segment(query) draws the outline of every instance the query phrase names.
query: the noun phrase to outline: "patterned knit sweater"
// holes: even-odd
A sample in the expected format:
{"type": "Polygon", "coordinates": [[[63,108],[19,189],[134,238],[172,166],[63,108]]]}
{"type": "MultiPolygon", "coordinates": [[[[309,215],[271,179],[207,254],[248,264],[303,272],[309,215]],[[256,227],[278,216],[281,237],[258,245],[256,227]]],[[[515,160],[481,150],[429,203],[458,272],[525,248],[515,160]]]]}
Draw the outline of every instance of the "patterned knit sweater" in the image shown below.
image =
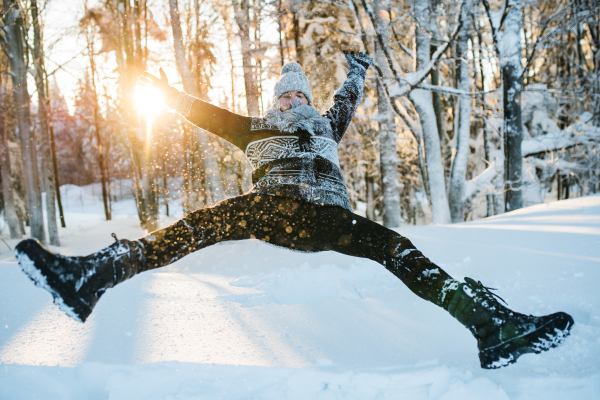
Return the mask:
{"type": "Polygon", "coordinates": [[[288,197],[321,205],[335,205],[351,210],[346,187],[339,163],[337,147],[350,123],[362,96],[366,70],[359,68],[350,68],[347,79],[334,96],[333,106],[322,116],[329,120],[329,124],[317,124],[312,134],[303,129],[297,129],[294,133],[286,132],[271,124],[264,118],[246,117],[228,111],[181,92],[171,100],[169,106],[194,124],[232,143],[245,152],[253,167],[251,193],[288,197]]]}

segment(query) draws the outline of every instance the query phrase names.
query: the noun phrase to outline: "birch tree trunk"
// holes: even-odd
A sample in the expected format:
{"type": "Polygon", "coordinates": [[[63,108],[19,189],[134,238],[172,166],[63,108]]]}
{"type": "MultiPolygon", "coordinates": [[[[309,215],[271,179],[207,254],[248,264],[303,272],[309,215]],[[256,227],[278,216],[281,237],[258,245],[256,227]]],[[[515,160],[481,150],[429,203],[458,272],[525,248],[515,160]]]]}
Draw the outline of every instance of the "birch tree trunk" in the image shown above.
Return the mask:
{"type": "MultiPolygon", "coordinates": [[[[440,145],[442,156],[442,163],[444,170],[444,176],[446,184],[448,184],[451,166],[452,150],[448,138],[444,129],[444,111],[442,105],[442,96],[440,92],[432,91],[432,99],[434,110],[436,117],[436,123],[440,140],[440,145]]],[[[430,58],[437,51],[438,47],[435,43],[439,43],[439,34],[435,20],[433,20],[429,27],[433,39],[430,48],[430,58]]],[[[436,86],[440,85],[439,63],[434,67],[432,68],[430,74],[431,84],[436,86]]]]}
{"type": "MultiPolygon", "coordinates": [[[[417,112],[422,126],[426,161],[426,166],[429,184],[433,224],[445,224],[451,222],[449,205],[445,185],[439,137],[434,109],[430,90],[414,89],[410,92],[409,97],[417,112]]],[[[416,37],[416,70],[426,65],[430,60],[430,36],[425,29],[430,23],[430,13],[428,0],[413,0],[414,12],[417,20],[416,37]]],[[[429,77],[422,82],[428,83],[429,77]]]]}
{"type": "Polygon", "coordinates": [[[24,23],[21,10],[15,0],[4,0],[4,12],[7,13],[5,24],[6,40],[8,49],[13,87],[13,94],[16,108],[17,124],[19,131],[25,184],[27,193],[28,213],[31,237],[38,239],[42,243],[46,243],[42,205],[41,187],[37,161],[37,153],[35,136],[30,128],[30,99],[27,87],[27,71],[24,58],[25,54],[24,49],[23,27],[24,23]]]}
{"type": "MultiPolygon", "coordinates": [[[[452,222],[464,222],[464,206],[463,201],[465,190],[465,183],[468,157],[470,148],[470,134],[471,100],[469,95],[461,95],[458,100],[458,128],[456,132],[456,153],[452,165],[449,193],[449,199],[452,222]]],[[[470,92],[470,76],[469,67],[467,61],[467,55],[469,50],[468,41],[470,36],[472,16],[472,2],[467,0],[462,8],[460,17],[462,24],[461,30],[458,34],[457,47],[457,62],[458,66],[457,81],[457,88],[463,92],[470,92]]]]}
{"type": "Polygon", "coordinates": [[[380,164],[382,191],[382,207],[383,225],[387,227],[400,227],[401,223],[401,215],[399,189],[399,179],[397,149],[397,135],[396,130],[395,115],[392,111],[387,97],[383,88],[378,85],[378,104],[380,156],[380,164]]]}
{"type": "Polygon", "coordinates": [[[523,207],[522,190],[522,156],[521,151],[522,133],[521,97],[522,85],[521,38],[522,5],[520,0],[509,0],[509,6],[504,23],[504,31],[498,43],[503,92],[504,128],[505,174],[505,211],[512,211],[523,207]]]}
{"type": "MultiPolygon", "coordinates": [[[[401,227],[401,215],[399,191],[399,181],[397,147],[397,139],[395,115],[390,106],[388,98],[382,85],[378,82],[377,90],[380,155],[380,165],[382,189],[382,209],[383,225],[387,227],[401,227]]],[[[375,28],[386,44],[390,42],[391,33],[385,15],[385,7],[382,0],[376,0],[373,5],[376,16],[375,20],[376,24],[375,28]]],[[[384,75],[386,80],[391,78],[391,73],[384,55],[376,41],[375,48],[375,60],[384,75]]]]}
{"type": "Polygon", "coordinates": [[[60,241],[59,237],[56,204],[56,189],[52,156],[51,142],[48,109],[47,108],[48,100],[46,94],[46,88],[44,80],[44,53],[42,47],[41,31],[38,13],[37,0],[31,0],[30,4],[34,36],[33,62],[35,70],[34,74],[38,96],[38,114],[39,136],[42,154],[42,176],[46,193],[46,217],[48,230],[49,242],[51,245],[60,246],[60,241]]]}
{"type": "MultiPolygon", "coordinates": [[[[186,92],[194,96],[199,97],[197,86],[193,79],[191,70],[185,56],[180,19],[179,14],[177,0],[169,0],[171,23],[173,33],[175,57],[178,70],[182,78],[184,89],[186,92]]],[[[217,202],[224,199],[225,195],[218,164],[214,156],[215,152],[211,142],[204,130],[197,129],[197,133],[198,141],[203,153],[203,161],[205,173],[213,202],[217,202]]]]}
{"type": "Polygon", "coordinates": [[[238,26],[241,45],[242,58],[246,95],[247,111],[249,116],[259,116],[259,94],[258,87],[253,72],[250,36],[249,27],[249,0],[235,0],[234,5],[235,18],[238,26]]]}
{"type": "Polygon", "coordinates": [[[4,210],[5,216],[9,229],[11,239],[17,239],[21,238],[21,229],[19,225],[19,219],[15,209],[14,192],[14,187],[11,174],[12,169],[10,161],[9,148],[6,129],[6,105],[4,79],[0,86],[0,167],[2,182],[2,191],[4,202],[4,210]]]}

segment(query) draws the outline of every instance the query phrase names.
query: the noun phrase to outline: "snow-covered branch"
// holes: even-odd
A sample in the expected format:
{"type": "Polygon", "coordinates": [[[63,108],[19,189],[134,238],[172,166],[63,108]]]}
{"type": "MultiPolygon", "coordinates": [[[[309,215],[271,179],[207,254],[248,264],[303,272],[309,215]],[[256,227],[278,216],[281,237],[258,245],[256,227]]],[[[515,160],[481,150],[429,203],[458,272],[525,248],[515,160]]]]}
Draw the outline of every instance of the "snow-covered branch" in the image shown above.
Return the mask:
{"type": "MultiPolygon", "coordinates": [[[[363,7],[369,18],[376,32],[375,36],[383,52],[388,63],[388,65],[393,74],[395,79],[399,82],[404,82],[405,80],[398,72],[395,67],[392,60],[391,55],[387,46],[383,39],[383,36],[379,27],[372,9],[366,2],[366,0],[361,0],[363,7]]],[[[358,13],[358,7],[357,10],[358,13]]]]}
{"type": "MultiPolygon", "coordinates": [[[[441,56],[446,50],[450,43],[454,41],[463,23],[459,20],[455,29],[448,41],[438,48],[427,64],[415,72],[407,74],[406,78],[401,76],[395,67],[387,44],[384,40],[372,10],[365,0],[361,0],[363,6],[372,24],[375,28],[377,41],[385,56],[391,71],[399,86],[391,98],[392,102],[397,97],[405,96],[421,83],[429,74],[441,56]]],[[[353,2],[358,18],[358,9],[354,1],[353,2]]],[[[462,2],[459,8],[462,9],[463,5],[462,2]]]]}
{"type": "Polygon", "coordinates": [[[550,160],[540,159],[534,157],[529,159],[528,158],[528,163],[537,167],[537,168],[549,170],[550,169],[552,176],[558,171],[578,171],[587,170],[588,168],[580,163],[574,162],[570,162],[566,160],[556,157],[550,160]]]}
{"type": "MultiPolygon", "coordinates": [[[[415,139],[420,152],[421,152],[421,141],[422,131],[420,125],[415,122],[408,114],[406,110],[401,105],[399,108],[395,100],[398,96],[392,97],[390,89],[384,77],[384,73],[378,65],[374,62],[373,66],[377,72],[377,81],[380,82],[387,96],[390,100],[390,103],[395,113],[405,124],[409,128],[415,139]]],[[[365,51],[369,48],[366,31],[362,22],[358,6],[355,0],[350,0],[354,10],[361,32],[361,38],[365,51]]]]}
{"type": "Polygon", "coordinates": [[[495,186],[493,182],[496,177],[502,175],[503,170],[496,167],[498,165],[503,165],[498,159],[474,178],[465,182],[465,189],[463,197],[463,203],[470,202],[482,192],[495,190],[495,186]]]}
{"type": "Polygon", "coordinates": [[[403,81],[405,84],[398,88],[400,89],[392,95],[392,99],[406,95],[415,88],[422,83],[424,79],[428,76],[440,57],[446,50],[450,43],[452,43],[455,39],[462,26],[462,22],[459,22],[449,41],[440,46],[432,56],[430,61],[422,68],[412,73],[407,74],[406,78],[403,81]]]}
{"type": "MultiPolygon", "coordinates": [[[[433,85],[425,83],[420,83],[417,88],[428,90],[448,93],[456,95],[465,95],[469,96],[486,94],[493,93],[500,89],[495,89],[487,91],[483,91],[467,92],[462,90],[447,86],[443,86],[433,85]]],[[[394,86],[391,91],[392,95],[397,94],[394,86]]]]}
{"type": "Polygon", "coordinates": [[[496,12],[492,11],[488,0],[482,0],[482,3],[487,13],[490,24],[495,48],[498,49],[499,37],[500,30],[504,20],[506,16],[506,11],[508,7],[508,0],[504,0],[503,3],[502,9],[496,12]]]}
{"type": "Polygon", "coordinates": [[[521,149],[523,157],[531,156],[543,153],[565,149],[581,144],[600,143],[600,128],[590,127],[580,124],[576,124],[565,129],[555,134],[547,135],[543,135],[522,141],[521,149]]]}

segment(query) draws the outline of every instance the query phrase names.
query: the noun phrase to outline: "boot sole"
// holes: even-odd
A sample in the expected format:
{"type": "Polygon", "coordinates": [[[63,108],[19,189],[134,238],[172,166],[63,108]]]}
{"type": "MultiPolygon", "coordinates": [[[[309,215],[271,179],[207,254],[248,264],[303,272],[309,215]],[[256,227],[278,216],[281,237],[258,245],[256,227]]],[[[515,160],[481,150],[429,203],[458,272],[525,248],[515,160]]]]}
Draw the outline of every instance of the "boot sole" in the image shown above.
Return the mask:
{"type": "Polygon", "coordinates": [[[15,255],[22,270],[34,283],[35,285],[44,289],[50,293],[53,297],[54,304],[57,306],[70,317],[79,322],[84,322],[91,313],[92,309],[80,299],[72,294],[72,289],[55,273],[49,268],[43,260],[29,254],[41,251],[46,251],[36,240],[28,239],[18,244],[15,250],[15,255]]]}
{"type": "Polygon", "coordinates": [[[553,315],[553,318],[535,330],[525,335],[519,336],[493,347],[479,351],[479,356],[482,368],[487,369],[497,369],[515,363],[522,354],[533,353],[538,354],[560,345],[569,334],[574,322],[571,316],[562,312],[553,315]]]}

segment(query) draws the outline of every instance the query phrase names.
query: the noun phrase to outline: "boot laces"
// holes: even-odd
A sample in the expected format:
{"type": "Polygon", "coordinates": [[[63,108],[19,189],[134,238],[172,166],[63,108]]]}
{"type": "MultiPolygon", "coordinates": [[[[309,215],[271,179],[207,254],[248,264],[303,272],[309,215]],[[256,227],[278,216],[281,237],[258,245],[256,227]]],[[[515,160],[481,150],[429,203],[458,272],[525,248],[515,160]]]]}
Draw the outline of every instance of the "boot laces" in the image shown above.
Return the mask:
{"type": "Polygon", "coordinates": [[[491,290],[498,290],[497,288],[493,288],[484,286],[481,282],[482,281],[478,281],[478,283],[485,291],[487,293],[497,298],[503,302],[504,304],[508,306],[508,303],[496,293],[491,292],[491,290]]]}
{"type": "Polygon", "coordinates": [[[111,233],[111,235],[115,240],[115,242],[118,242],[118,239],[115,233],[111,233]]]}
{"type": "Polygon", "coordinates": [[[502,298],[497,294],[492,292],[492,290],[498,290],[497,288],[485,287],[487,286],[483,285],[481,281],[475,281],[471,278],[465,277],[465,281],[468,283],[474,284],[478,286],[485,291],[485,292],[493,297],[495,297],[502,301],[504,304],[508,306],[508,303],[502,298]]]}

